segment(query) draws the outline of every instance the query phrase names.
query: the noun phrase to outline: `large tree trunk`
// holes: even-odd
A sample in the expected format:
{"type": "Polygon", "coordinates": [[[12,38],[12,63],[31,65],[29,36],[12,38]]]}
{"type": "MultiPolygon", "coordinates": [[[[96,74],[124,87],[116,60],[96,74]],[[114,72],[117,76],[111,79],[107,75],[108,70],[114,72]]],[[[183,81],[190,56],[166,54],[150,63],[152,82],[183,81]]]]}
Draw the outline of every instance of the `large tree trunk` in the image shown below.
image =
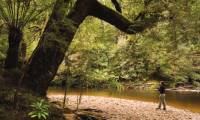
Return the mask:
{"type": "Polygon", "coordinates": [[[8,41],[9,45],[7,52],[7,54],[5,62],[5,69],[11,69],[16,68],[18,64],[19,50],[20,42],[22,39],[22,32],[19,28],[13,27],[9,27],[8,41]]]}
{"type": "Polygon", "coordinates": [[[59,66],[63,60],[68,47],[70,44],[78,27],[82,22],[88,14],[89,7],[89,0],[77,0],[76,4],[73,10],[70,14],[66,16],[67,7],[68,1],[66,0],[57,0],[57,1],[54,7],[53,12],[48,22],[40,41],[31,58],[30,58],[28,66],[25,75],[23,79],[23,84],[30,89],[38,94],[42,96],[46,95],[46,92],[48,88],[50,82],[54,77],[56,73],[59,66]]]}
{"type": "Polygon", "coordinates": [[[127,33],[132,34],[143,31],[146,28],[151,25],[149,21],[137,21],[132,23],[118,13],[105,6],[101,4],[95,0],[77,0],[75,5],[71,12],[67,15],[66,15],[68,0],[57,0],[57,1],[54,7],[53,12],[49,20],[44,32],[38,45],[29,61],[28,67],[26,69],[25,75],[23,79],[23,84],[28,88],[33,91],[42,96],[46,95],[47,90],[50,82],[54,77],[57,71],[59,66],[63,60],[66,52],[75,34],[77,29],[84,19],[89,15],[95,16],[108,22],[115,26],[121,30],[127,33]],[[131,28],[131,30],[128,29],[131,28]]]}

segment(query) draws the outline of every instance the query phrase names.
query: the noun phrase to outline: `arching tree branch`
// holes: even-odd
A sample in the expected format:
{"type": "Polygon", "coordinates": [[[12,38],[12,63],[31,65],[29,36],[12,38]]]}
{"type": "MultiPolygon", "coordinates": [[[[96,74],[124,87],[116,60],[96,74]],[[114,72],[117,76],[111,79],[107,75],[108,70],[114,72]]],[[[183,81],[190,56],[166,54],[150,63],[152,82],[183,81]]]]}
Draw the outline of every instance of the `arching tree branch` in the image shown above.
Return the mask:
{"type": "Polygon", "coordinates": [[[121,13],[122,13],[121,7],[117,0],[111,0],[111,1],[114,5],[116,10],[121,13]]]}
{"type": "Polygon", "coordinates": [[[153,13],[147,17],[141,20],[137,20],[133,22],[130,21],[120,14],[109,8],[103,5],[98,2],[95,2],[95,4],[93,8],[90,12],[89,14],[92,16],[96,17],[105,21],[111,24],[119,29],[124,32],[130,34],[135,34],[139,32],[141,32],[145,29],[152,26],[153,25],[160,19],[157,18],[159,18],[158,14],[154,13],[153,13]]]}

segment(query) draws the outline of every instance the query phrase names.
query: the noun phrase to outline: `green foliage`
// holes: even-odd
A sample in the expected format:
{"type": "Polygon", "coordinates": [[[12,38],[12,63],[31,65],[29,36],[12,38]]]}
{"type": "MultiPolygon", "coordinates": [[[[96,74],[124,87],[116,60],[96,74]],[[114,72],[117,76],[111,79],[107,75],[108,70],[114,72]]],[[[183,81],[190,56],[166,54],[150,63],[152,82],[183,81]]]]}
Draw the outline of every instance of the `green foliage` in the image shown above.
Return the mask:
{"type": "Polygon", "coordinates": [[[200,88],[200,82],[198,82],[194,81],[193,84],[195,86],[199,88],[200,88]]]}
{"type": "MultiPolygon", "coordinates": [[[[200,5],[200,0],[191,0],[169,1],[163,0],[161,1],[153,0],[147,6],[144,0],[119,0],[119,2],[122,7],[122,14],[129,19],[134,21],[140,13],[148,13],[143,17],[148,17],[148,15],[155,11],[164,11],[159,15],[163,15],[165,20],[158,22],[158,24],[151,29],[147,29],[142,33],[134,35],[128,35],[118,30],[114,27],[105,22],[93,17],[88,17],[81,25],[73,41],[70,46],[67,54],[68,64],[65,64],[66,60],[62,64],[54,81],[53,82],[57,84],[61,84],[63,80],[67,79],[70,83],[87,87],[101,87],[105,86],[120,89],[122,88],[122,82],[130,82],[145,81],[149,79],[154,73],[162,77],[159,79],[165,79],[175,84],[179,82],[186,83],[191,80],[197,85],[200,81],[200,73],[195,71],[200,70],[200,56],[200,38],[199,33],[200,23],[199,19],[200,5]]],[[[54,0],[34,0],[23,1],[13,0],[9,4],[7,0],[0,0],[0,13],[1,18],[0,25],[0,59],[4,59],[6,54],[7,42],[7,29],[4,25],[10,25],[16,23],[13,25],[23,26],[24,37],[23,38],[27,45],[27,50],[28,58],[32,53],[38,43],[45,26],[50,15],[54,0]],[[8,9],[15,4],[15,9],[8,9]],[[14,14],[14,10],[17,13],[18,8],[18,14],[14,14]],[[27,6],[25,2],[30,2],[27,6]]],[[[70,0],[68,8],[63,11],[65,16],[70,11],[76,0],[70,0]]],[[[115,9],[110,0],[98,0],[103,4],[113,9],[115,9]]],[[[70,21],[64,21],[62,26],[69,26],[70,21]]],[[[55,36],[50,35],[49,39],[55,36]]],[[[59,42],[59,38],[55,38],[59,42]]],[[[138,21],[141,20],[139,17],[138,21]]]]}
{"type": "Polygon", "coordinates": [[[0,34],[0,44],[1,42],[0,49],[0,59],[5,59],[7,46],[7,42],[8,37],[5,37],[11,29],[15,28],[19,30],[23,33],[23,37],[21,41],[25,42],[26,43],[28,47],[27,46],[28,51],[27,58],[31,55],[33,50],[36,46],[38,42],[34,40],[38,40],[46,24],[46,21],[48,18],[49,13],[51,13],[51,9],[53,6],[53,0],[43,1],[45,0],[0,0],[0,29],[1,27],[0,34]]]}
{"type": "Polygon", "coordinates": [[[109,79],[109,88],[115,89],[119,91],[123,90],[124,88],[124,86],[119,82],[115,79],[111,79],[110,81],[109,79]]]}
{"type": "Polygon", "coordinates": [[[44,99],[40,99],[40,100],[34,102],[31,106],[33,109],[33,111],[29,112],[28,115],[29,116],[32,118],[37,118],[39,120],[46,120],[49,115],[48,111],[49,112],[48,108],[49,110],[49,106],[47,102],[46,103],[44,99]]]}
{"type": "MultiPolygon", "coordinates": [[[[122,7],[123,15],[132,20],[133,20],[138,16],[141,11],[149,13],[153,11],[165,11],[161,13],[167,20],[159,22],[156,26],[151,29],[147,29],[143,33],[134,35],[126,35],[103,21],[96,19],[93,17],[88,17],[81,26],[78,31],[69,49],[68,53],[70,73],[71,82],[73,83],[82,84],[87,87],[100,87],[105,86],[113,88],[122,89],[122,82],[136,82],[149,80],[149,77],[156,74],[161,77],[159,79],[168,81],[175,85],[180,82],[184,84],[190,82],[190,77],[192,81],[199,82],[199,73],[194,71],[200,66],[199,60],[200,44],[200,38],[198,34],[200,22],[199,21],[197,15],[200,10],[198,5],[199,1],[152,1],[149,5],[145,6],[142,0],[125,0],[120,2],[122,7]]],[[[110,1],[99,0],[100,2],[114,9],[110,1]]],[[[59,73],[64,71],[60,69],[59,73]]],[[[59,77],[57,77],[58,81],[59,77]]]]}

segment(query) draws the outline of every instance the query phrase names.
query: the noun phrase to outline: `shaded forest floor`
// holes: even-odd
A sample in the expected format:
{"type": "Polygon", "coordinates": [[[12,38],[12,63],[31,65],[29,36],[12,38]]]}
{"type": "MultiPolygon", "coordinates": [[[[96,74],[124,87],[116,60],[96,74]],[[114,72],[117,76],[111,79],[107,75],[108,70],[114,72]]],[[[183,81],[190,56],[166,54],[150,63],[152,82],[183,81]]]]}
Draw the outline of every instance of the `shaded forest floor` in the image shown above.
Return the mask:
{"type": "MultiPolygon", "coordinates": [[[[48,98],[43,98],[39,97],[32,93],[26,90],[21,88],[17,93],[17,98],[16,95],[16,91],[18,86],[19,73],[14,74],[13,72],[9,72],[1,71],[0,69],[0,120],[39,120],[35,118],[31,118],[28,114],[33,111],[33,108],[30,106],[35,102],[42,99],[44,100],[48,103],[49,107],[48,111],[49,115],[46,120],[66,120],[71,116],[68,116],[69,114],[73,114],[73,120],[88,120],[86,119],[95,120],[102,120],[103,118],[104,117],[94,115],[96,111],[92,112],[94,110],[90,110],[89,109],[90,113],[94,113],[93,115],[86,113],[88,112],[76,113],[78,112],[67,108],[64,108],[63,110],[62,106],[59,106],[53,102],[49,102],[48,98]],[[66,113],[68,117],[68,118],[67,118],[66,117],[66,113]]],[[[89,111],[87,110],[82,110],[85,111],[89,111]]]]}
{"type": "MultiPolygon", "coordinates": [[[[33,109],[30,105],[34,103],[36,101],[40,99],[44,99],[47,103],[48,102],[46,98],[43,98],[36,96],[33,94],[24,89],[20,89],[20,91],[18,91],[17,97],[15,96],[16,94],[18,80],[19,78],[18,73],[16,74],[10,74],[10,72],[7,73],[0,71],[0,120],[35,120],[37,119],[33,119],[28,116],[28,113],[32,111],[33,109]]],[[[57,108],[54,104],[49,104],[49,119],[47,120],[65,120],[65,119],[62,113],[63,113],[61,109],[57,108]]]]}
{"type": "MultiPolygon", "coordinates": [[[[82,99],[81,103],[79,107],[80,111],[79,113],[81,114],[83,110],[93,110],[98,115],[105,119],[112,120],[198,120],[200,119],[200,115],[199,113],[195,113],[185,110],[179,109],[169,106],[167,106],[167,111],[161,110],[156,110],[157,104],[149,102],[144,102],[133,100],[129,100],[114,98],[97,97],[91,96],[83,96],[82,99]]],[[[68,104],[65,105],[71,109],[75,110],[77,106],[77,96],[67,96],[68,100],[68,104]]],[[[60,95],[50,95],[52,96],[48,96],[50,100],[50,101],[55,102],[62,101],[64,96],[60,95]]],[[[69,119],[73,119],[73,114],[66,114],[67,118],[69,119]]]]}

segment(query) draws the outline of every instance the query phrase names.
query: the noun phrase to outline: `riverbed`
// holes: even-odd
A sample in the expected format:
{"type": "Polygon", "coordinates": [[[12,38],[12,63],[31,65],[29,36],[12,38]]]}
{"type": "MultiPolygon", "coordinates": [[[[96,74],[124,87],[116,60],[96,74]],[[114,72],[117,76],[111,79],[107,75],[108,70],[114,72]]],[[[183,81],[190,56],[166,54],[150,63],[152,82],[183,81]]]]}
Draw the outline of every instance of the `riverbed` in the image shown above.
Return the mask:
{"type": "MultiPolygon", "coordinates": [[[[117,98],[129,100],[135,100],[147,102],[157,103],[158,101],[158,92],[153,90],[127,90],[123,91],[109,90],[106,89],[102,90],[89,89],[87,90],[82,90],[82,94],[86,96],[96,96],[110,98],[117,98]]],[[[195,112],[200,113],[200,93],[194,92],[181,92],[171,91],[167,91],[166,95],[166,99],[167,105],[172,106],[179,109],[188,110],[192,112],[195,112]]],[[[64,95],[64,89],[60,88],[50,88],[48,92],[48,95],[64,95]]],[[[80,94],[80,90],[68,90],[67,93],[67,95],[78,95],[80,94]]]]}
{"type": "MultiPolygon", "coordinates": [[[[200,120],[200,113],[194,113],[187,110],[179,109],[169,106],[167,106],[167,110],[158,109],[160,110],[155,109],[158,105],[152,102],[146,102],[135,100],[128,100],[124,99],[107,97],[95,96],[87,96],[83,95],[81,99],[82,99],[80,104],[79,106],[79,110],[85,110],[83,109],[100,111],[98,113],[99,116],[103,117],[103,120],[200,120]]],[[[77,108],[77,96],[73,95],[69,95],[68,94],[67,99],[66,107],[70,108],[72,110],[76,110],[77,108]]],[[[50,102],[62,102],[63,100],[63,95],[48,95],[50,102]]],[[[73,116],[74,114],[65,114],[66,118],[67,119],[71,120],[75,120],[73,116]],[[71,116],[70,118],[68,117],[71,116]]]]}

